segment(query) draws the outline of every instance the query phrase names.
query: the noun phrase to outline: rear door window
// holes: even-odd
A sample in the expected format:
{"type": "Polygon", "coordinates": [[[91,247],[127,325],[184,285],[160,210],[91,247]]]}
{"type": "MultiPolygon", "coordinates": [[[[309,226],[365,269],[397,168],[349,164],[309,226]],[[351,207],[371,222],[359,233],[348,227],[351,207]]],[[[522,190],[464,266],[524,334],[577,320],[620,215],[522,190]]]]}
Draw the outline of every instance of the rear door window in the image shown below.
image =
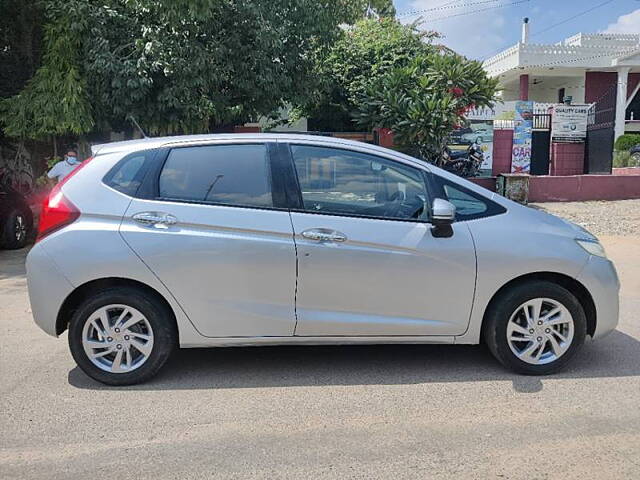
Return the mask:
{"type": "Polygon", "coordinates": [[[170,151],[159,177],[159,195],[161,199],[235,206],[258,207],[272,207],[273,203],[269,162],[266,145],[262,144],[244,144],[240,145],[219,145],[175,148],[170,151]]]}

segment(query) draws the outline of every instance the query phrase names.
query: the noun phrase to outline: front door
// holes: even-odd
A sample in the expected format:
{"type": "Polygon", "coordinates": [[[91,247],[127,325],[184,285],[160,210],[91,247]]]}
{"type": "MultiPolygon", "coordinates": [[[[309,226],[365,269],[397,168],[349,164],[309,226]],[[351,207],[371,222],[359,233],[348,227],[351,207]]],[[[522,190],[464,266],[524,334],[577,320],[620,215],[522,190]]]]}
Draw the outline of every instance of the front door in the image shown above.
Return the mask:
{"type": "Polygon", "coordinates": [[[307,145],[292,145],[291,150],[300,186],[303,208],[291,214],[298,254],[297,323],[295,334],[299,336],[370,336],[457,335],[465,331],[469,321],[475,285],[476,265],[474,246],[466,223],[454,223],[452,237],[435,238],[427,221],[428,197],[422,171],[412,166],[379,157],[353,151],[307,145]]]}
{"type": "Polygon", "coordinates": [[[211,337],[275,336],[292,336],[295,324],[294,302],[296,275],[296,257],[289,214],[286,208],[279,209],[274,205],[270,162],[265,144],[184,146],[170,150],[159,176],[156,199],[133,199],[127,211],[120,229],[124,239],[173,294],[201,334],[211,337]]]}

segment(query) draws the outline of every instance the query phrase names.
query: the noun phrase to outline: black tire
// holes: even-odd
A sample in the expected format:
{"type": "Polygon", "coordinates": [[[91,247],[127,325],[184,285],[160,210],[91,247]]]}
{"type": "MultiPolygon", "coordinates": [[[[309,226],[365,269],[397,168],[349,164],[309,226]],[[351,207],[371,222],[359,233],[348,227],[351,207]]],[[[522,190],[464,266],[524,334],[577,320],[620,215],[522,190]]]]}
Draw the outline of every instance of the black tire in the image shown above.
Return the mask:
{"type": "Polygon", "coordinates": [[[167,307],[154,296],[141,289],[130,287],[112,287],[105,290],[96,292],[79,305],[73,314],[70,321],[68,339],[70,349],[73,357],[79,367],[91,378],[105,384],[115,386],[133,385],[147,381],[157,374],[169,358],[177,345],[177,331],[173,314],[167,307]],[[145,316],[150,325],[153,332],[153,347],[146,361],[136,369],[130,372],[122,373],[107,372],[94,365],[85,352],[82,341],[83,329],[90,316],[100,308],[112,304],[120,304],[135,308],[145,316]]]}
{"type": "Polygon", "coordinates": [[[530,281],[516,285],[506,291],[493,301],[487,312],[483,327],[483,337],[494,357],[506,367],[518,373],[529,375],[546,375],[554,373],[565,367],[583,344],[586,334],[586,318],[583,307],[572,293],[560,285],[546,281],[530,281]],[[574,332],[573,339],[568,349],[554,361],[544,364],[530,364],[517,357],[512,351],[507,340],[507,325],[511,317],[520,306],[526,302],[536,298],[549,298],[562,304],[569,312],[573,318],[574,326],[574,332]]]}
{"type": "Polygon", "coordinates": [[[9,211],[8,215],[4,219],[1,229],[0,246],[6,249],[19,249],[24,247],[27,243],[32,227],[32,217],[30,213],[16,207],[9,211]],[[24,225],[24,230],[20,229],[19,224],[24,225]]]}

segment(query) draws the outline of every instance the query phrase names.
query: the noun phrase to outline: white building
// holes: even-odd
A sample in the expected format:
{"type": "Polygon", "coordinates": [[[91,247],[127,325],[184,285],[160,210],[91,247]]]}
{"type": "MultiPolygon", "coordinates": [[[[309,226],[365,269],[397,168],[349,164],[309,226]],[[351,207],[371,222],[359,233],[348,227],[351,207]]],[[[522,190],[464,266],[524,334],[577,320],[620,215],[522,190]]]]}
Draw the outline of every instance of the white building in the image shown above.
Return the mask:
{"type": "Polygon", "coordinates": [[[573,103],[593,103],[598,111],[610,114],[615,130],[615,138],[627,131],[640,131],[640,34],[589,34],[579,33],[556,44],[535,44],[529,42],[529,21],[525,18],[522,28],[522,39],[517,44],[484,61],[484,68],[491,76],[500,78],[503,100],[532,100],[543,103],[561,103],[566,96],[571,96],[573,103]]]}

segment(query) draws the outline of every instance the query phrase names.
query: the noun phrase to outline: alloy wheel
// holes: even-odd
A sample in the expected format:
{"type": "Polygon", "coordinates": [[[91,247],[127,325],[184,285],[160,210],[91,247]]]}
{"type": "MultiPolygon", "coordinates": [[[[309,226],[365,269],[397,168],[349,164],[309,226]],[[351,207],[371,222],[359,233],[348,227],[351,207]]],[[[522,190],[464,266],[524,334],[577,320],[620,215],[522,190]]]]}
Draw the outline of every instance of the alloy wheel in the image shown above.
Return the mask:
{"type": "Polygon", "coordinates": [[[563,355],[571,346],[574,335],[574,321],[572,315],[562,303],[549,298],[536,298],[527,301],[518,307],[510,317],[506,331],[508,344],[514,355],[524,362],[535,365],[541,365],[553,362],[563,355]]]}
{"type": "Polygon", "coordinates": [[[153,349],[154,338],[153,331],[149,322],[141,312],[130,306],[119,304],[112,304],[100,308],[90,315],[85,323],[82,334],[82,342],[85,353],[91,362],[100,369],[112,373],[126,373],[137,369],[147,361],[153,349]]]}
{"type": "Polygon", "coordinates": [[[14,228],[14,232],[15,238],[18,243],[22,242],[25,238],[27,234],[27,227],[25,219],[23,215],[17,215],[15,218],[14,228]]]}

